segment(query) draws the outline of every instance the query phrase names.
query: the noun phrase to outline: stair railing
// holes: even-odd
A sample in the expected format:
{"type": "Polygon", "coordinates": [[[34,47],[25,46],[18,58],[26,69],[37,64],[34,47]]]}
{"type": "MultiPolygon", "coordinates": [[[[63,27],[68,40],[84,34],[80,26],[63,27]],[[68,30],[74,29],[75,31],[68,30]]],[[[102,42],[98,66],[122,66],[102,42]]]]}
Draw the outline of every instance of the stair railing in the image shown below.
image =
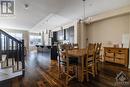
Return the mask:
{"type": "Polygon", "coordinates": [[[12,67],[12,71],[15,72],[23,70],[21,71],[23,71],[23,76],[24,74],[25,65],[24,58],[24,40],[20,41],[10,35],[4,31],[0,29],[0,54],[1,68],[7,68],[12,67]],[[6,58],[4,59],[2,59],[2,55],[6,55],[6,58]]]}

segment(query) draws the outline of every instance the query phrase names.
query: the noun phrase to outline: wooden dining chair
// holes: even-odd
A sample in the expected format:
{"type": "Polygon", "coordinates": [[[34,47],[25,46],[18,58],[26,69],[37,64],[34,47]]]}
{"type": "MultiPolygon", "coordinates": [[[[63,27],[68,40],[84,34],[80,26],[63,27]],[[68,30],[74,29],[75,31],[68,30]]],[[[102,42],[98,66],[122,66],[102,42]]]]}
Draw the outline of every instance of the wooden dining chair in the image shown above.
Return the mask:
{"type": "Polygon", "coordinates": [[[60,57],[59,60],[59,77],[61,78],[63,75],[66,76],[66,84],[65,82],[66,86],[67,86],[70,80],[76,77],[78,72],[77,69],[78,71],[78,65],[77,67],[78,63],[78,58],[68,56],[68,52],[69,50],[73,50],[71,46],[73,45],[69,44],[64,44],[62,52],[63,50],[65,54],[63,57],[61,53],[61,56],[58,57],[60,57]]]}
{"type": "Polygon", "coordinates": [[[101,59],[101,55],[100,55],[102,43],[97,43],[96,45],[95,58],[95,70],[96,76],[98,73],[99,68],[98,70],[99,67],[100,59],[101,59]]]}
{"type": "Polygon", "coordinates": [[[72,57],[68,56],[68,52],[74,49],[68,49],[70,50],[66,49],[66,87],[68,85],[69,81],[78,76],[78,58],[71,56],[72,57]]]}
{"type": "Polygon", "coordinates": [[[79,49],[79,45],[76,43],[73,44],[73,49],[79,49]]]}
{"type": "Polygon", "coordinates": [[[88,82],[89,80],[89,74],[92,74],[93,77],[95,77],[95,48],[96,44],[89,43],[87,50],[86,61],[86,78],[88,82]]]}
{"type": "Polygon", "coordinates": [[[62,52],[66,50],[63,49],[65,49],[65,45],[67,44],[58,44],[58,62],[59,70],[58,68],[59,74],[59,78],[61,78],[61,75],[65,72],[66,68],[66,62],[65,55],[62,54],[62,52]]]}
{"type": "MultiPolygon", "coordinates": [[[[76,67],[77,66],[77,61],[73,61],[73,60],[71,60],[72,58],[68,58],[68,50],[72,50],[70,46],[71,46],[70,44],[64,44],[64,46],[61,46],[61,45],[59,46],[59,78],[61,78],[61,76],[62,74],[66,73],[67,75],[71,74],[69,72],[70,69],[69,68],[70,68],[70,66],[67,66],[67,64],[69,62],[69,65],[71,65],[73,69],[73,70],[70,70],[76,72],[76,71],[74,71],[75,69],[75,67],[78,68],[76,67]],[[62,55],[62,51],[64,51],[65,54],[64,55],[62,55]],[[60,48],[63,47],[63,49],[60,48]],[[67,62],[67,61],[69,61],[67,62]],[[67,60],[68,59],[68,60],[67,60]],[[68,70],[67,69],[68,69],[68,70]]],[[[67,78],[66,83],[69,81],[67,78]]],[[[68,76],[67,76],[68,77],[68,76]]]]}

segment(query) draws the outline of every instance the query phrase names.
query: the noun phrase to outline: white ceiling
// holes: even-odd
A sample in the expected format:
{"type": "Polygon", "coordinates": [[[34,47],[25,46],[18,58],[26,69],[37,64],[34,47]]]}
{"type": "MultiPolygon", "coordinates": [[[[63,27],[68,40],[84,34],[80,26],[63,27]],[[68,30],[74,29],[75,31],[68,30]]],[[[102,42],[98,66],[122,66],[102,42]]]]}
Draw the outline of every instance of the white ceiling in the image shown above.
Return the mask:
{"type": "MultiPolygon", "coordinates": [[[[82,0],[15,0],[16,10],[15,9],[16,14],[13,18],[11,17],[0,17],[0,27],[3,28],[21,29],[25,29],[34,30],[39,29],[37,30],[42,30],[48,27],[49,26],[50,28],[56,26],[69,22],[74,20],[79,19],[83,16],[83,4],[82,0]],[[24,8],[24,4],[29,4],[29,8],[27,9],[24,8]]],[[[86,0],[86,16],[90,16],[98,14],[108,10],[116,9],[126,5],[130,4],[130,0],[86,0]]]]}
{"type": "Polygon", "coordinates": [[[62,25],[71,21],[71,20],[68,19],[58,15],[54,14],[49,14],[48,16],[35,25],[31,30],[31,31],[35,31],[35,30],[39,31],[43,31],[45,29],[53,29],[53,28],[58,26],[61,25],[62,25]]]}

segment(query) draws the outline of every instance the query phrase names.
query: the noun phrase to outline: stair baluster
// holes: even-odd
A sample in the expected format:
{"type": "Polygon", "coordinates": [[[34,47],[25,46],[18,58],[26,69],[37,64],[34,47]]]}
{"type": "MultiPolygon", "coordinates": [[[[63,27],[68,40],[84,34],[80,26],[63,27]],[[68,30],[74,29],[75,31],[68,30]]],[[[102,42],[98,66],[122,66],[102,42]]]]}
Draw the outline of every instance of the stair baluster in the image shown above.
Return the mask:
{"type": "MultiPolygon", "coordinates": [[[[0,44],[0,62],[2,59],[2,50],[1,52],[2,48],[2,44],[0,44]]],[[[2,36],[0,31],[0,43],[2,43],[1,38],[2,40],[2,36]]]]}
{"type": "Polygon", "coordinates": [[[14,43],[12,39],[11,42],[11,47],[12,59],[12,65],[14,68],[14,43]]]}
{"type": "Polygon", "coordinates": [[[1,65],[2,68],[7,68],[12,67],[13,71],[13,72],[22,71],[24,76],[24,70],[25,66],[24,59],[24,40],[20,41],[13,37],[7,33],[0,29],[0,62],[1,60],[2,61],[1,65]],[[6,55],[5,58],[5,59],[3,62],[2,59],[2,55],[6,55]]]}
{"type": "Polygon", "coordinates": [[[7,68],[9,66],[8,62],[9,52],[9,39],[10,38],[6,37],[6,50],[7,54],[6,63],[7,68]]]}
{"type": "Polygon", "coordinates": [[[25,73],[25,65],[24,52],[24,40],[22,40],[22,44],[20,45],[22,45],[21,49],[22,47],[21,52],[21,57],[22,64],[23,74],[24,77],[25,73]]]}

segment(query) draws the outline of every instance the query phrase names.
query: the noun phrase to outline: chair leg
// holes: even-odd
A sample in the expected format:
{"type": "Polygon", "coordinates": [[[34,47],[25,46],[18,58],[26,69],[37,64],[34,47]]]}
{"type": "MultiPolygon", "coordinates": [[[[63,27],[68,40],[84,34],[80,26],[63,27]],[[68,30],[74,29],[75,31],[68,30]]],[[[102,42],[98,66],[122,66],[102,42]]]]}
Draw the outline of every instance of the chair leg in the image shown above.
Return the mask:
{"type": "Polygon", "coordinates": [[[98,72],[98,63],[96,61],[95,66],[95,73],[97,76],[98,72]]]}
{"type": "Polygon", "coordinates": [[[70,59],[66,58],[67,62],[66,65],[67,63],[66,69],[67,67],[66,71],[67,75],[66,76],[66,87],[68,85],[69,77],[68,78],[69,72],[69,60],[70,59]]]}
{"type": "Polygon", "coordinates": [[[91,67],[93,68],[92,69],[93,77],[95,77],[95,65],[91,67]]]}
{"type": "Polygon", "coordinates": [[[88,69],[87,65],[88,66],[86,63],[86,79],[87,83],[89,80],[88,69]]]}
{"type": "Polygon", "coordinates": [[[89,80],[89,76],[86,68],[86,77],[87,83],[89,80]]]}
{"type": "Polygon", "coordinates": [[[73,70],[76,77],[78,77],[78,65],[74,65],[73,70]]]}
{"type": "Polygon", "coordinates": [[[78,77],[78,64],[76,67],[76,77],[78,77]]]}
{"type": "Polygon", "coordinates": [[[58,67],[59,71],[59,78],[61,78],[61,66],[60,61],[60,57],[59,55],[58,65],[59,63],[58,67]]]}
{"type": "Polygon", "coordinates": [[[68,81],[69,79],[67,75],[66,80],[66,84],[64,85],[68,86],[68,81]]]}

